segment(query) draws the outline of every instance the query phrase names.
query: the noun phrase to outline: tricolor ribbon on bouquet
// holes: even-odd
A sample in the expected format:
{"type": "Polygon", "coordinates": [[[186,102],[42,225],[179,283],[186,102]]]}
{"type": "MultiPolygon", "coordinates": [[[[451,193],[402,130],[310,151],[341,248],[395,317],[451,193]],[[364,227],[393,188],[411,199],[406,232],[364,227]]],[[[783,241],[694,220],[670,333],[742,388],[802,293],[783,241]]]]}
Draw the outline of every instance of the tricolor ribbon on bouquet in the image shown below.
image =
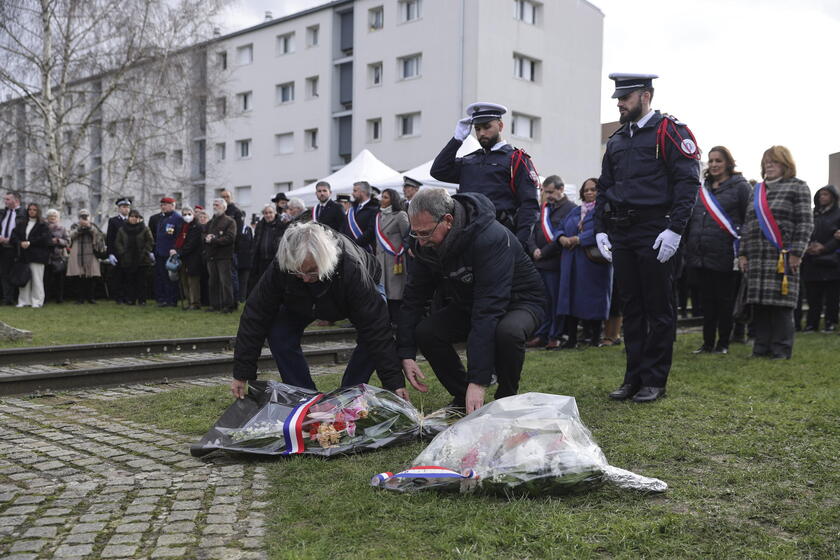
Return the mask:
{"type": "Polygon", "coordinates": [[[553,229],[550,219],[550,212],[548,203],[544,203],[541,209],[540,220],[541,228],[547,242],[552,243],[556,239],[558,232],[553,229]]]}
{"type": "Polygon", "coordinates": [[[418,479],[441,478],[452,478],[468,480],[473,479],[475,480],[480,478],[478,474],[472,469],[468,469],[460,473],[454,470],[442,467],[434,466],[417,466],[395,474],[388,472],[380,473],[371,478],[371,485],[377,486],[393,478],[418,479]]]}
{"type": "Polygon", "coordinates": [[[766,239],[779,251],[779,255],[777,265],[777,273],[782,274],[781,295],[788,295],[788,271],[787,260],[788,250],[784,248],[784,244],[781,232],[768,204],[766,186],[764,182],[757,184],[755,189],[754,202],[754,208],[758,223],[761,230],[766,239]]]}
{"type": "Polygon", "coordinates": [[[402,256],[405,251],[405,247],[403,243],[397,248],[389,240],[382,230],[380,222],[381,214],[377,214],[375,220],[375,233],[378,243],[386,253],[394,257],[394,271],[397,275],[402,273],[402,256]]]}
{"type": "Polygon", "coordinates": [[[699,197],[707,212],[718,225],[722,229],[728,233],[733,239],[733,248],[736,259],[739,253],[740,235],[734,225],[732,220],[724,210],[715,196],[707,187],[701,186],[699,190],[699,197]]]}
{"type": "Polygon", "coordinates": [[[322,393],[296,406],[284,421],[283,432],[286,450],[282,454],[301,454],[304,450],[304,440],[302,427],[303,421],[307,415],[310,408],[324,397],[322,393]]]}

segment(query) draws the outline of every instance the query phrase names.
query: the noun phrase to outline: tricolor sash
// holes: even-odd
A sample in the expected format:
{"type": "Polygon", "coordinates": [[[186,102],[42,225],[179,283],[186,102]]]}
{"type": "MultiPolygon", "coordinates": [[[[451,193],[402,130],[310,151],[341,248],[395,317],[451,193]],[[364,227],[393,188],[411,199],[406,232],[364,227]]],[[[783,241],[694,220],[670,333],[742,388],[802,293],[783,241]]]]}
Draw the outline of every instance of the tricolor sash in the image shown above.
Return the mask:
{"type": "Polygon", "coordinates": [[[312,208],[311,212],[311,216],[312,222],[318,222],[317,215],[317,210],[320,206],[321,205],[317,204],[312,208]]]}
{"type": "Polygon", "coordinates": [[[347,220],[349,228],[355,240],[362,238],[363,233],[355,218],[356,211],[355,207],[351,206],[347,213],[347,220]]]}
{"type": "Polygon", "coordinates": [[[737,257],[739,250],[740,236],[731,219],[724,210],[715,196],[707,187],[701,186],[699,190],[699,196],[707,212],[717,224],[733,238],[733,246],[735,257],[737,257]]]}
{"type": "Polygon", "coordinates": [[[786,296],[788,292],[787,261],[788,250],[784,248],[784,244],[781,232],[768,204],[766,186],[764,181],[755,186],[754,203],[754,209],[759,226],[764,236],[779,252],[779,256],[777,266],[777,273],[782,274],[781,294],[786,296]]]}
{"type": "Polygon", "coordinates": [[[393,274],[403,274],[402,256],[405,251],[405,245],[401,242],[399,247],[397,248],[392,244],[382,230],[380,222],[381,213],[377,213],[375,220],[375,233],[379,244],[386,253],[394,257],[393,274]]]}
{"type": "Polygon", "coordinates": [[[468,469],[461,473],[451,469],[437,466],[417,466],[395,474],[389,472],[381,473],[373,477],[371,481],[371,485],[378,486],[391,478],[421,479],[438,478],[473,479],[480,479],[479,475],[473,469],[468,469]]]}
{"type": "Polygon", "coordinates": [[[540,219],[541,228],[545,238],[548,243],[552,243],[556,238],[558,233],[552,226],[550,219],[551,212],[547,203],[544,203],[541,210],[540,219]]]}
{"type": "Polygon", "coordinates": [[[295,407],[284,422],[283,431],[286,449],[282,454],[301,454],[304,450],[304,440],[302,428],[303,421],[312,405],[323,399],[324,394],[319,394],[311,399],[295,407]]]}

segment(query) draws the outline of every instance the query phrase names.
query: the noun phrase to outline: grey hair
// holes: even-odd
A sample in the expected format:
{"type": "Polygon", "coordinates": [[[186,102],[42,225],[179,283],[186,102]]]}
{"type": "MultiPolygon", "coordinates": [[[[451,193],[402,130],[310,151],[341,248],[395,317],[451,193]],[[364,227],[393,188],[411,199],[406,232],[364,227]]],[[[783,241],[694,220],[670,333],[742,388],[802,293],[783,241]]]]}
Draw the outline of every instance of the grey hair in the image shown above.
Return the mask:
{"type": "Polygon", "coordinates": [[[272,210],[276,213],[277,212],[277,208],[275,204],[274,203],[271,203],[264,205],[261,212],[263,212],[267,209],[271,209],[272,210]]]}
{"type": "Polygon", "coordinates": [[[366,181],[358,181],[353,183],[354,186],[359,186],[366,194],[370,195],[371,191],[371,185],[366,181]]]}
{"type": "Polygon", "coordinates": [[[434,220],[441,220],[443,216],[454,212],[454,201],[447,190],[443,188],[430,187],[419,190],[411,201],[408,212],[410,218],[415,217],[424,212],[430,214],[434,220]]]}
{"type": "Polygon", "coordinates": [[[287,207],[291,209],[295,209],[296,208],[302,210],[306,210],[306,206],[302,199],[294,197],[288,201],[287,207]]]}
{"type": "Polygon", "coordinates": [[[60,214],[58,210],[56,209],[50,209],[46,212],[46,216],[48,217],[53,215],[58,216],[60,216],[60,214]]]}
{"type": "Polygon", "coordinates": [[[280,269],[292,273],[299,273],[304,260],[310,256],[315,263],[318,271],[318,279],[322,281],[332,276],[338,264],[340,251],[339,242],[335,234],[323,226],[312,222],[291,225],[285,232],[280,242],[277,252],[277,258],[280,269]]]}
{"type": "Polygon", "coordinates": [[[225,210],[227,209],[227,202],[222,198],[214,198],[213,200],[213,204],[220,203],[225,210]]]}
{"type": "Polygon", "coordinates": [[[181,213],[188,212],[194,214],[194,211],[192,207],[187,205],[183,205],[181,209],[181,213]]]}

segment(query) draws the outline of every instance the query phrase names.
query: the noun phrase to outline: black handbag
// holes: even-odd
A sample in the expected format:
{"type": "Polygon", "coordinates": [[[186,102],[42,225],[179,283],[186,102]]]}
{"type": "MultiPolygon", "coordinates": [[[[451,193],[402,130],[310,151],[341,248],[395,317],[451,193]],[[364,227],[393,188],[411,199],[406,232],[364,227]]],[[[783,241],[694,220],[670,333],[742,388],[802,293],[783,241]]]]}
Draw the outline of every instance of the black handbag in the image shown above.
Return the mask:
{"type": "Polygon", "coordinates": [[[22,262],[20,254],[20,247],[18,247],[18,255],[11,267],[8,279],[9,282],[12,286],[20,288],[28,284],[31,279],[31,270],[28,263],[22,262]]]}
{"type": "Polygon", "coordinates": [[[609,262],[601,253],[597,245],[589,245],[591,246],[581,247],[585,255],[589,261],[598,264],[609,264],[609,262]]]}
{"type": "Polygon", "coordinates": [[[734,321],[745,324],[752,321],[753,310],[752,305],[747,303],[748,287],[748,280],[746,274],[741,273],[739,287],[737,292],[733,309],[733,317],[734,321]]]}

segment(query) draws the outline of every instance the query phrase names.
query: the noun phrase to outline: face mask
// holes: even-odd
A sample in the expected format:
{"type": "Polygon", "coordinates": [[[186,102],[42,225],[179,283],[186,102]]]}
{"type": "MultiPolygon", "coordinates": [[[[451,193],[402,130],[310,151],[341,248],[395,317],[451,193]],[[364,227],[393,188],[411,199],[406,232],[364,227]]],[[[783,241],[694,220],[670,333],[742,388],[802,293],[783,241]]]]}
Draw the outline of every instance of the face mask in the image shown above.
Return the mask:
{"type": "Polygon", "coordinates": [[[193,221],[194,217],[193,215],[184,215],[183,218],[184,222],[189,223],[190,223],[193,221]]]}

